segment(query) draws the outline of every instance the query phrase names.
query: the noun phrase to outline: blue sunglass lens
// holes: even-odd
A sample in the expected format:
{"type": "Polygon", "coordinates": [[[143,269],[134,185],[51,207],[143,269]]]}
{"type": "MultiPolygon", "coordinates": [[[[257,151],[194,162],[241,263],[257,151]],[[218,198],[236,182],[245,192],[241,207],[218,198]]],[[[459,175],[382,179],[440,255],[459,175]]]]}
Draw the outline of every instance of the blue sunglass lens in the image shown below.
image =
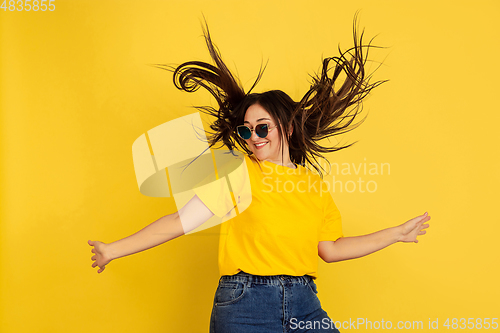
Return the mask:
{"type": "MultiPolygon", "coordinates": [[[[238,126],[237,128],[237,132],[240,137],[246,140],[250,139],[252,132],[253,131],[246,126],[238,126]]],[[[256,126],[255,131],[257,135],[261,138],[265,138],[268,134],[268,125],[266,124],[260,124],[256,126]]]]}
{"type": "Polygon", "coordinates": [[[237,128],[238,135],[242,138],[246,140],[250,138],[251,136],[251,131],[248,127],[244,126],[241,126],[237,128]]]}
{"type": "Polygon", "coordinates": [[[257,135],[261,138],[265,138],[267,136],[268,132],[268,125],[266,124],[260,124],[262,125],[257,125],[255,131],[257,135]]]}

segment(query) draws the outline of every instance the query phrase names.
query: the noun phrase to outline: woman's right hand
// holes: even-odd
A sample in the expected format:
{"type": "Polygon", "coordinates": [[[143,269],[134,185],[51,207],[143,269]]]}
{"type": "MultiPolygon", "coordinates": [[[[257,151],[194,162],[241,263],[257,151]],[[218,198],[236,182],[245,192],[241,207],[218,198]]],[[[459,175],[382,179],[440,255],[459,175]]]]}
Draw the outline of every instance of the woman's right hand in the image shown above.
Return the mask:
{"type": "Polygon", "coordinates": [[[100,273],[104,270],[106,265],[112,260],[106,252],[106,250],[107,244],[99,241],[94,241],[88,240],[89,245],[95,247],[90,251],[95,254],[91,258],[94,262],[93,261],[92,267],[100,266],[99,267],[98,273],[100,273]]]}

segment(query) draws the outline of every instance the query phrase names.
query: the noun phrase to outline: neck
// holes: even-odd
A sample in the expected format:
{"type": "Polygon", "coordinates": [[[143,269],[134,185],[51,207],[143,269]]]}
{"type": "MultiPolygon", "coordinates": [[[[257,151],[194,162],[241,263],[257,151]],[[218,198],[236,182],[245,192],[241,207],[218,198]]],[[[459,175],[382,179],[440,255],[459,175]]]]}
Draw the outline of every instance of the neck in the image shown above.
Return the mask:
{"type": "Polygon", "coordinates": [[[296,167],[293,162],[292,163],[289,157],[290,156],[287,156],[282,159],[284,160],[279,159],[279,160],[269,158],[264,160],[279,165],[285,166],[291,168],[296,168],[296,167]]]}

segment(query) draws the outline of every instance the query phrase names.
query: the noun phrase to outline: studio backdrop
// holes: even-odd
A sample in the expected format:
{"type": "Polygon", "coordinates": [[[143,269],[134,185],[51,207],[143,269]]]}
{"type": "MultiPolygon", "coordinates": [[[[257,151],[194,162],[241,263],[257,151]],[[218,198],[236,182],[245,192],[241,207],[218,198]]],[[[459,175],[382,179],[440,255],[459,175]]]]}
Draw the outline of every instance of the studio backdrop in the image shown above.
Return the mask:
{"type": "MultiPolygon", "coordinates": [[[[190,1],[35,0],[29,1],[4,1],[0,9],[0,201],[0,333],[37,332],[208,332],[210,314],[219,276],[217,258],[220,223],[154,248],[111,262],[100,275],[92,266],[89,239],[108,243],[131,235],[159,218],[177,210],[174,198],[147,196],[140,192],[134,167],[132,146],[136,139],[155,127],[197,112],[194,106],[216,104],[207,92],[185,93],[174,88],[171,73],[151,65],[158,64],[177,65],[189,60],[211,61],[201,32],[205,19],[223,59],[249,90],[262,66],[268,64],[255,92],[281,89],[297,100],[309,89],[312,75],[320,70],[322,58],[335,56],[353,46],[353,19],[357,11],[360,31],[364,28],[364,40],[383,47],[369,51],[367,67],[375,80],[388,80],[366,97],[362,114],[368,117],[358,129],[336,138],[339,144],[357,143],[347,149],[327,155],[332,171],[324,178],[341,213],[344,236],[355,236],[394,226],[428,211],[432,218],[428,232],[418,243],[398,244],[363,258],[328,264],[319,259],[318,295],[329,316],[341,326],[340,330],[365,332],[378,329],[433,330],[499,330],[500,306],[498,237],[500,230],[497,208],[500,168],[498,126],[500,119],[497,103],[499,70],[500,4],[496,1],[232,1],[190,1]]],[[[211,119],[200,113],[202,124],[207,131],[211,119]]]]}

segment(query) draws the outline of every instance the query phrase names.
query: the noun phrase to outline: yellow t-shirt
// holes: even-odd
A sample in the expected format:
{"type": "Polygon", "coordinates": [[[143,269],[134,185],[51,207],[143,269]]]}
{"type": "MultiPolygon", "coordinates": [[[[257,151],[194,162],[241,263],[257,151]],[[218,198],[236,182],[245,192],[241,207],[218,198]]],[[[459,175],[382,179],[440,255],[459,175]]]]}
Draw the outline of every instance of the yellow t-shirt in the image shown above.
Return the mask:
{"type": "MultiPolygon", "coordinates": [[[[278,275],[282,274],[296,276],[309,275],[316,278],[318,263],[318,241],[334,241],[343,236],[342,231],[341,216],[324,181],[316,174],[300,165],[295,169],[264,161],[259,162],[245,155],[245,159],[251,188],[252,200],[249,207],[235,217],[221,224],[219,250],[219,267],[220,275],[233,275],[242,270],[248,273],[258,275],[278,275]]],[[[210,210],[210,198],[200,198],[210,210]]]]}

